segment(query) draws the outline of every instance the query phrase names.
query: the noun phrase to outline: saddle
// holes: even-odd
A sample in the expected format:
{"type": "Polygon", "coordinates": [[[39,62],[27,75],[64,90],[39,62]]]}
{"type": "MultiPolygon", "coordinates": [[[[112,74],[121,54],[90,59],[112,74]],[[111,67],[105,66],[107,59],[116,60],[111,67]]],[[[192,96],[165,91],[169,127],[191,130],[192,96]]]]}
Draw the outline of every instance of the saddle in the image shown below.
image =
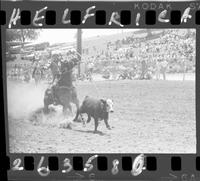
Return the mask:
{"type": "Polygon", "coordinates": [[[75,87],[73,85],[69,87],[70,86],[60,86],[56,84],[57,85],[53,85],[51,88],[52,92],[53,104],[55,105],[59,105],[60,103],[60,101],[58,97],[57,96],[56,92],[59,88],[63,89],[61,88],[66,89],[70,91],[71,94],[72,92],[75,87]]]}

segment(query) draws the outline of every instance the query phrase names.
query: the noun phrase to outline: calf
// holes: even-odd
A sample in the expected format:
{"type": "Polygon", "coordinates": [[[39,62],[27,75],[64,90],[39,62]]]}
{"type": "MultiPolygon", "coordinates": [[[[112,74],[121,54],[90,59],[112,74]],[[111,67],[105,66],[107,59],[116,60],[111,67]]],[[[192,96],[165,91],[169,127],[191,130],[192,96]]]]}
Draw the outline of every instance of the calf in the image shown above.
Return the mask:
{"type": "MultiPolygon", "coordinates": [[[[109,115],[110,112],[114,112],[113,109],[113,101],[110,99],[105,100],[103,99],[99,99],[101,100],[96,99],[86,96],[80,108],[77,112],[76,116],[73,121],[77,121],[79,115],[80,115],[80,117],[82,113],[86,113],[88,116],[87,124],[89,122],[90,122],[92,116],[93,118],[95,123],[95,127],[94,132],[95,134],[97,132],[98,122],[99,121],[104,120],[106,126],[109,130],[111,129],[108,123],[109,115]]],[[[81,116],[82,121],[85,125],[85,122],[81,116]]]]}

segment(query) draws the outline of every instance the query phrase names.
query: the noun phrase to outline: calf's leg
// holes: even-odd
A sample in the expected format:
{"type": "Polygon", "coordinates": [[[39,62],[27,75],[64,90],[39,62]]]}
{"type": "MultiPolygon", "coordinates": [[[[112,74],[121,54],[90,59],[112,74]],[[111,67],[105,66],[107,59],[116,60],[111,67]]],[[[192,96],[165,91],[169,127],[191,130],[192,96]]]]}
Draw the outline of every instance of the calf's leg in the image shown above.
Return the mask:
{"type": "Polygon", "coordinates": [[[104,119],[104,122],[107,128],[107,129],[111,130],[111,128],[109,124],[108,123],[108,119],[104,119]]]}
{"type": "Polygon", "coordinates": [[[95,123],[95,126],[94,133],[97,133],[98,122],[98,118],[96,118],[94,119],[95,123]]]}
{"type": "Polygon", "coordinates": [[[89,123],[91,120],[91,115],[88,115],[87,123],[89,123]]]}

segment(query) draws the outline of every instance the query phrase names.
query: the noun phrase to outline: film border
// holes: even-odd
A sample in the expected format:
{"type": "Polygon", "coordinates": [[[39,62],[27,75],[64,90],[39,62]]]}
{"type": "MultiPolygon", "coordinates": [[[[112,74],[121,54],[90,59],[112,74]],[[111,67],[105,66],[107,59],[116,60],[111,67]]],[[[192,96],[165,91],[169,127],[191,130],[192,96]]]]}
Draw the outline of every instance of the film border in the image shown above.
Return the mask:
{"type": "MultiPolygon", "coordinates": [[[[144,153],[146,157],[152,156],[157,158],[157,171],[151,171],[145,170],[140,176],[134,177],[130,173],[124,172],[119,172],[119,174],[114,175],[110,172],[99,172],[95,167],[93,172],[82,176],[80,172],[72,171],[72,175],[68,177],[60,172],[54,172],[50,174],[47,178],[77,179],[100,178],[106,174],[108,174],[106,179],[110,178],[115,179],[141,179],[143,180],[148,179],[153,180],[158,179],[173,180],[180,179],[197,180],[199,173],[196,169],[196,158],[199,154],[200,147],[198,143],[200,136],[198,133],[200,128],[198,123],[199,113],[198,108],[200,101],[199,94],[199,74],[200,68],[199,63],[200,62],[196,61],[196,122],[197,144],[197,154],[152,154],[144,153]],[[181,157],[182,168],[181,171],[171,171],[171,157],[176,156],[181,157]],[[165,165],[161,164],[165,162],[165,165]]],[[[77,4],[83,4],[83,6],[79,5],[81,12],[85,12],[85,9],[94,5],[95,4],[100,10],[104,10],[110,14],[117,9],[123,10],[130,10],[130,6],[126,3],[122,3],[118,2],[113,3],[109,2],[105,4],[101,2],[66,2],[65,6],[71,6],[76,9],[77,4]]],[[[62,8],[61,2],[42,2],[14,3],[10,3],[8,9],[4,6],[8,3],[6,2],[1,2],[2,9],[10,13],[11,13],[14,7],[19,7],[23,10],[30,10],[32,15],[37,9],[41,9],[43,7],[48,6],[50,10],[54,10],[56,6],[56,12],[59,12],[59,7],[57,10],[56,4],[62,8]],[[30,7],[30,3],[32,4],[31,9],[30,7]]],[[[126,26],[123,28],[196,28],[197,32],[196,37],[196,60],[199,60],[200,34],[199,26],[195,24],[195,20],[193,17],[192,20],[180,25],[162,24],[157,23],[154,25],[146,25],[141,23],[140,27],[135,27],[135,25],[126,26]]],[[[82,156],[83,154],[39,154],[11,154],[6,152],[10,159],[10,164],[17,158],[21,158],[22,161],[25,156],[33,156],[36,163],[44,156],[46,161],[48,158],[48,156],[58,156],[59,160],[59,167],[62,168],[62,160],[69,157],[72,161],[73,156],[82,156]]],[[[8,171],[9,178],[17,178],[21,179],[36,178],[42,178],[35,169],[32,173],[25,171],[21,171],[20,174],[12,171],[8,171]]],[[[138,155],[134,154],[100,154],[96,153],[99,155],[108,156],[108,170],[112,170],[112,162],[115,158],[121,161],[122,156],[131,156],[133,160],[138,155]]],[[[94,21],[90,24],[90,20],[88,20],[87,24],[81,25],[73,25],[73,28],[121,28],[113,24],[111,26],[107,25],[95,26],[94,21]]],[[[187,7],[187,3],[173,3],[173,10],[179,10],[183,11],[187,7]]],[[[71,26],[64,26],[61,24],[57,24],[50,26],[44,24],[42,28],[71,28],[71,26]]],[[[5,35],[5,29],[7,25],[3,25],[1,28],[1,43],[3,44],[5,35]]],[[[18,24],[13,28],[22,28],[26,27],[31,28],[38,28],[32,25],[25,26],[18,24]]],[[[83,156],[84,164],[92,155],[88,153],[83,156]]],[[[6,127],[5,131],[8,136],[8,126],[5,120],[5,126],[3,121],[1,128],[6,127]]],[[[2,63],[4,78],[5,76],[5,63],[2,63]]],[[[5,78],[3,82],[3,89],[6,94],[5,78]]],[[[5,50],[5,46],[3,45],[1,47],[3,53],[5,50]]],[[[144,15],[145,11],[143,9],[140,16],[144,15]]],[[[4,97],[0,97],[6,102],[5,94],[4,97]]],[[[193,15],[198,11],[193,11],[192,16],[193,15]]],[[[2,53],[3,60],[5,58],[2,53]]],[[[7,116],[5,108],[5,114],[7,118],[7,116]]],[[[8,21],[8,15],[7,18],[6,24],[8,21]]],[[[3,130],[0,132],[4,134],[3,130]]],[[[8,138],[6,139],[7,143],[8,143],[8,138]]],[[[8,144],[7,146],[6,150],[8,150],[8,144]]],[[[156,12],[160,12],[158,9],[156,12]]],[[[6,108],[6,105],[3,106],[6,108]]]]}

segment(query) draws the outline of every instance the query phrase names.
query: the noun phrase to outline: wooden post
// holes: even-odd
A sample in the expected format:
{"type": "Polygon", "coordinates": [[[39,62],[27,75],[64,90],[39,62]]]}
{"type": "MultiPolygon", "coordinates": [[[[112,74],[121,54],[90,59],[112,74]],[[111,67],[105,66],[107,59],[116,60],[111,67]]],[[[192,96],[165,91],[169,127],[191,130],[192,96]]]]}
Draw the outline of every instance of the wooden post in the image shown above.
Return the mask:
{"type": "MultiPolygon", "coordinates": [[[[81,29],[77,29],[77,52],[78,52],[80,56],[78,56],[80,62],[81,62],[82,48],[82,30],[81,29]]],[[[80,65],[79,63],[78,65],[78,76],[80,77],[81,70],[80,65]]]]}
{"type": "Polygon", "coordinates": [[[185,77],[186,69],[186,58],[184,56],[183,63],[183,81],[185,81],[185,77]]]}

